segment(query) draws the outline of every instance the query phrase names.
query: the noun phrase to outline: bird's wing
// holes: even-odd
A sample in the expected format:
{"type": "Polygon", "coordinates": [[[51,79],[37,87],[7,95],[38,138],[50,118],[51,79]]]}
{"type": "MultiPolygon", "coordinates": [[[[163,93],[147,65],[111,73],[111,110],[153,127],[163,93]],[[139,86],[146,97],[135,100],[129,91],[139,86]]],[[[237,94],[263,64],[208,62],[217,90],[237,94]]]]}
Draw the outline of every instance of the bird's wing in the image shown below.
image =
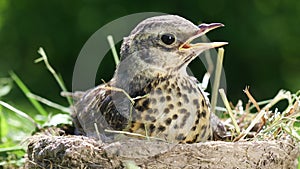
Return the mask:
{"type": "Polygon", "coordinates": [[[108,84],[102,84],[92,89],[87,91],[75,104],[74,108],[73,119],[77,133],[77,134],[81,134],[98,139],[104,140],[109,139],[109,134],[105,133],[105,129],[109,129],[111,128],[117,130],[122,129],[127,124],[126,119],[122,114],[120,114],[116,107],[112,98],[111,90],[106,89],[109,87],[108,84]]]}

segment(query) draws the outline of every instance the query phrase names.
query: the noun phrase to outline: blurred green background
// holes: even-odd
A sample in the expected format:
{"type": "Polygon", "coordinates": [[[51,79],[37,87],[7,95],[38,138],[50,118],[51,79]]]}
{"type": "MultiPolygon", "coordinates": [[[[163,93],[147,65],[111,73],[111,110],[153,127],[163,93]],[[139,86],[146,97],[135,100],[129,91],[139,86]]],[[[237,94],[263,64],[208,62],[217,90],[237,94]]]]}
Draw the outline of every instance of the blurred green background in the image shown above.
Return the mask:
{"type": "MultiPolygon", "coordinates": [[[[278,90],[283,88],[295,92],[300,89],[300,51],[300,32],[299,28],[300,8],[300,0],[264,0],[240,1],[236,0],[220,1],[159,1],[155,0],[149,1],[134,0],[130,1],[119,0],[101,1],[93,0],[75,1],[67,0],[63,1],[57,0],[49,1],[27,0],[0,0],[0,77],[9,77],[8,72],[13,70],[33,92],[56,102],[63,102],[64,106],[68,104],[59,95],[60,89],[55,81],[43,64],[34,64],[34,59],[38,58],[37,50],[40,46],[44,47],[51,63],[62,76],[69,90],[71,90],[72,72],[77,57],[82,47],[89,37],[102,26],[113,20],[126,15],[139,12],[161,12],[180,15],[196,23],[203,22],[223,22],[227,27],[209,32],[208,37],[213,41],[228,41],[229,45],[225,46],[225,55],[224,66],[227,78],[228,96],[234,103],[241,98],[247,100],[242,90],[249,84],[252,94],[259,100],[268,99],[274,96],[278,90]]],[[[15,86],[13,91],[3,99],[8,102],[21,106],[27,100],[15,86]]],[[[106,72],[98,76],[107,81],[111,78],[114,70],[113,59],[108,57],[106,67],[100,68],[106,72]]],[[[202,79],[202,72],[197,79],[202,79]]],[[[200,65],[193,63],[194,68],[200,65]]]]}

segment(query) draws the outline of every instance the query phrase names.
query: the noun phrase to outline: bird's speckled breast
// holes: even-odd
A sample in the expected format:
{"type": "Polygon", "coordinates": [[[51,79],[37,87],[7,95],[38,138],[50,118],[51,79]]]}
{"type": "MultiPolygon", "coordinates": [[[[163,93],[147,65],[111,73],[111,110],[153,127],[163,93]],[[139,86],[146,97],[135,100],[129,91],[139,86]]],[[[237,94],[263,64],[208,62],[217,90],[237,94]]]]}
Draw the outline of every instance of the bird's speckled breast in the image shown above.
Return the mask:
{"type": "Polygon", "coordinates": [[[177,142],[190,143],[204,141],[208,140],[211,136],[210,113],[209,104],[204,95],[198,87],[196,82],[190,76],[180,76],[175,75],[156,79],[145,90],[148,94],[142,98],[136,101],[134,106],[135,110],[133,114],[133,122],[127,127],[128,131],[145,135],[164,139],[170,142],[177,142]]]}

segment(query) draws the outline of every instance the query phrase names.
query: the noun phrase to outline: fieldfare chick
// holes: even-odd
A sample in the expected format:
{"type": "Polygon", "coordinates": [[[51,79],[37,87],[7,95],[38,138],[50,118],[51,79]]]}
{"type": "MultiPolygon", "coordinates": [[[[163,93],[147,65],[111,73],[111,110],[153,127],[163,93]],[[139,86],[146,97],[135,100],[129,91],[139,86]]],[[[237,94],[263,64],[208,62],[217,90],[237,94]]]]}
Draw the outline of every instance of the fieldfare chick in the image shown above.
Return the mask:
{"type": "Polygon", "coordinates": [[[195,39],[214,29],[224,25],[218,23],[195,25],[189,21],[181,17],[173,15],[164,15],[149,18],[139,23],[129,36],[124,39],[121,49],[121,61],[117,68],[113,77],[109,82],[88,90],[76,104],[73,119],[78,132],[89,137],[99,138],[99,133],[102,140],[112,138],[110,134],[104,131],[107,129],[130,132],[158,138],[175,143],[189,143],[205,141],[212,137],[211,114],[208,99],[204,93],[198,86],[199,83],[195,77],[188,75],[186,70],[189,63],[201,53],[206,50],[228,44],[224,42],[198,43],[190,43],[195,39]]]}

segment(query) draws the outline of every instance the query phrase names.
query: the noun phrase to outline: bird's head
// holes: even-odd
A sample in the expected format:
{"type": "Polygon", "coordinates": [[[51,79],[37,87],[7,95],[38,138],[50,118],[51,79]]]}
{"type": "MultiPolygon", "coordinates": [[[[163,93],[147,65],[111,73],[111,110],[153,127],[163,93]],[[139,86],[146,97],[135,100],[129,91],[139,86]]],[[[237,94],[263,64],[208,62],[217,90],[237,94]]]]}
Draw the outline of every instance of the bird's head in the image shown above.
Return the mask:
{"type": "Polygon", "coordinates": [[[223,24],[218,23],[195,25],[191,22],[181,17],[174,15],[163,15],[149,18],[138,24],[128,37],[125,37],[121,48],[121,62],[127,59],[131,59],[130,63],[142,62],[138,64],[146,65],[145,67],[156,69],[162,72],[179,71],[183,68],[185,70],[188,64],[201,53],[206,50],[228,44],[225,42],[197,43],[192,43],[193,40],[203,35],[213,29],[223,26],[223,24]]]}

